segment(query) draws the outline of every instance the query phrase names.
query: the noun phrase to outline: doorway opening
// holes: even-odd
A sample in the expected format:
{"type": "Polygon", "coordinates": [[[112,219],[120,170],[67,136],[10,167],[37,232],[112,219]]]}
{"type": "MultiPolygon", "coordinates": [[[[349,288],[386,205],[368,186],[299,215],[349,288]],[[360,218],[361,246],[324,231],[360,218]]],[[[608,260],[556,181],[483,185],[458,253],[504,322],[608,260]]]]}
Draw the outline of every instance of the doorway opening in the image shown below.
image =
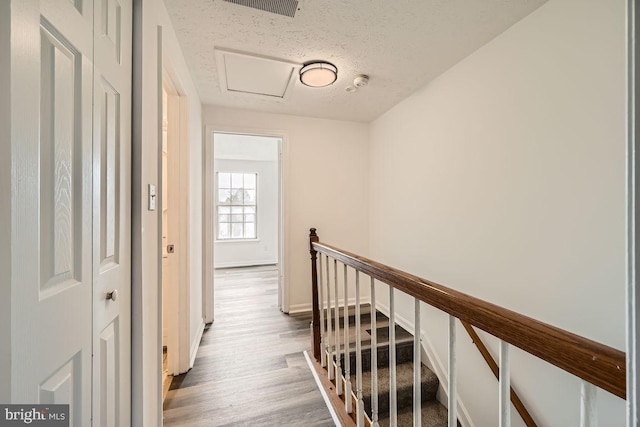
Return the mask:
{"type": "Polygon", "coordinates": [[[163,401],[166,396],[173,377],[169,370],[168,356],[171,348],[169,336],[170,315],[168,307],[168,303],[170,296],[171,287],[174,282],[173,274],[175,269],[169,256],[168,242],[170,241],[169,234],[170,229],[169,224],[169,197],[170,193],[169,184],[169,150],[168,146],[169,114],[168,110],[169,96],[167,88],[167,81],[164,80],[162,90],[162,182],[161,191],[162,245],[162,343],[163,354],[162,356],[163,366],[162,373],[163,401]]]}
{"type": "Polygon", "coordinates": [[[213,206],[211,218],[213,247],[213,265],[216,278],[237,274],[242,271],[259,271],[277,283],[277,292],[275,287],[271,290],[277,293],[277,305],[281,310],[283,305],[282,224],[282,169],[281,165],[282,137],[213,132],[213,157],[211,174],[212,180],[213,206]]]}
{"type": "Polygon", "coordinates": [[[186,372],[190,366],[189,318],[188,235],[188,188],[186,179],[188,168],[188,138],[186,133],[188,118],[186,99],[180,92],[173,78],[165,70],[162,81],[162,113],[162,143],[158,167],[161,174],[158,195],[161,224],[159,225],[161,265],[161,328],[163,372],[163,398],[166,394],[173,376],[186,372]]]}

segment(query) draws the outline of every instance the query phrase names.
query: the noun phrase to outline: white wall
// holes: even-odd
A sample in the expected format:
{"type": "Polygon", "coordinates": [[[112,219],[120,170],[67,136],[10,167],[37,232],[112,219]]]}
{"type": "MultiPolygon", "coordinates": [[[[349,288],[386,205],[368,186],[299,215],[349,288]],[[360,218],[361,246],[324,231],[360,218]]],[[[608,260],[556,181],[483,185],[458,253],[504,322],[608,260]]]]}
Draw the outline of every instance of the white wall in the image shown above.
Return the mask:
{"type": "Polygon", "coordinates": [[[195,341],[202,324],[202,242],[201,238],[202,222],[202,207],[201,203],[202,185],[202,137],[201,104],[162,0],[134,0],[134,85],[133,108],[133,209],[132,235],[133,243],[132,324],[132,348],[134,353],[132,362],[133,400],[132,424],[138,426],[160,426],[162,415],[160,378],[161,368],[161,341],[159,299],[161,294],[159,249],[161,241],[159,230],[161,210],[147,211],[147,184],[160,185],[159,155],[160,131],[160,74],[158,32],[162,31],[162,51],[171,66],[170,71],[186,100],[188,111],[189,171],[189,196],[188,207],[189,229],[189,289],[188,293],[190,310],[188,322],[191,341],[195,341]]]}
{"type": "MultiPolygon", "coordinates": [[[[375,121],[371,126],[370,179],[370,252],[375,259],[587,337],[625,350],[625,2],[621,0],[552,0],[375,121]]],[[[541,425],[578,425],[579,382],[516,350],[512,362],[514,386],[541,425]]],[[[497,384],[460,328],[459,392],[477,426],[497,425],[497,384]]],[[[446,361],[446,316],[425,309],[424,326],[441,360],[446,361]]],[[[624,425],[624,402],[600,391],[601,425],[624,425]]],[[[400,298],[401,313],[411,319],[412,301],[400,298]]],[[[497,355],[496,342],[491,342],[492,354],[497,355]]]]}
{"type": "Polygon", "coordinates": [[[288,310],[295,311],[309,309],[311,305],[311,286],[308,241],[309,227],[316,227],[322,240],[354,252],[366,254],[368,246],[368,190],[367,174],[368,152],[368,126],[363,123],[319,119],[204,106],[203,111],[203,122],[217,131],[245,133],[268,134],[284,137],[283,159],[285,194],[285,271],[288,293],[288,310]]]}
{"type": "MultiPolygon", "coordinates": [[[[214,159],[214,172],[228,172],[257,173],[257,239],[245,240],[216,240],[214,248],[214,268],[275,264],[278,262],[278,163],[273,161],[234,160],[227,159],[214,159]]],[[[274,148],[277,154],[277,145],[274,144],[274,148]]]]}

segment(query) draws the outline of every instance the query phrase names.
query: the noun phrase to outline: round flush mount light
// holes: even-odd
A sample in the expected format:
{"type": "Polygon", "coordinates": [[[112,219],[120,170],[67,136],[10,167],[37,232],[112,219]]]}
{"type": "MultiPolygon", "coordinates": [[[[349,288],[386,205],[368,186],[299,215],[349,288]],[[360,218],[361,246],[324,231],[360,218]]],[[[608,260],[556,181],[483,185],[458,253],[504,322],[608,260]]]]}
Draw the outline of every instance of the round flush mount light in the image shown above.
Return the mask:
{"type": "Polygon", "coordinates": [[[312,87],[322,87],[330,85],[336,81],[337,77],[337,69],[334,65],[327,62],[313,62],[306,65],[300,69],[300,80],[304,85],[312,87]]]}

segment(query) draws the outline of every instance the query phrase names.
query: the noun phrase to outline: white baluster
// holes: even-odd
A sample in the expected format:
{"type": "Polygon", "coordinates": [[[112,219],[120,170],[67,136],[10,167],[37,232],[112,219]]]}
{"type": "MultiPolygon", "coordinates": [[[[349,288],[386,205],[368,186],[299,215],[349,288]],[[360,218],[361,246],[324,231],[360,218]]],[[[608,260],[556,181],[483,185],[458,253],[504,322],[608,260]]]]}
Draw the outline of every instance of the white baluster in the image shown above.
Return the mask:
{"type": "Polygon", "coordinates": [[[396,369],[396,349],[395,326],[395,313],[394,288],[390,286],[389,289],[389,303],[390,307],[389,326],[389,359],[390,381],[390,427],[397,427],[397,392],[396,369]]]}
{"type": "Polygon", "coordinates": [[[344,340],[345,344],[344,355],[345,381],[346,379],[345,394],[345,408],[348,414],[352,412],[352,403],[351,394],[352,386],[350,376],[350,361],[349,338],[349,330],[350,326],[348,304],[348,292],[347,265],[344,263],[344,340]]]}
{"type": "Polygon", "coordinates": [[[320,308],[320,342],[321,364],[322,367],[326,367],[327,365],[325,349],[326,330],[324,310],[325,310],[325,305],[323,287],[324,287],[323,276],[323,256],[324,255],[320,254],[319,259],[319,265],[318,272],[319,276],[318,280],[319,284],[318,289],[319,294],[318,296],[320,308]]]}
{"type": "Polygon", "coordinates": [[[328,360],[327,362],[328,366],[327,371],[328,369],[329,380],[333,380],[335,372],[333,364],[333,342],[332,325],[333,317],[332,319],[331,298],[331,291],[329,259],[327,255],[326,260],[326,271],[327,293],[327,346],[328,360]]]}
{"type": "Polygon", "coordinates": [[[457,396],[456,378],[456,318],[450,315],[449,316],[449,341],[448,364],[449,375],[448,384],[448,427],[457,427],[457,403],[456,394],[457,396]]]}
{"type": "Polygon", "coordinates": [[[414,381],[413,406],[414,410],[413,423],[414,427],[421,427],[421,338],[420,301],[419,299],[415,298],[414,317],[414,381]]]}
{"type": "Polygon", "coordinates": [[[373,427],[378,427],[378,389],[377,366],[377,323],[376,325],[377,318],[377,314],[375,298],[375,281],[373,277],[370,278],[371,286],[370,294],[371,296],[371,312],[370,316],[371,322],[371,379],[372,383],[371,387],[372,405],[372,423],[373,427]]]}
{"type": "Polygon", "coordinates": [[[597,411],[596,407],[597,399],[597,387],[587,381],[581,380],[581,392],[580,427],[597,427],[597,411]]]}
{"type": "Polygon", "coordinates": [[[337,260],[334,259],[334,275],[335,297],[335,333],[336,355],[336,372],[335,376],[336,380],[336,391],[338,395],[342,395],[342,374],[340,356],[341,358],[340,339],[340,314],[339,297],[338,293],[339,289],[338,281],[337,266],[337,260]]]}
{"type": "Polygon", "coordinates": [[[356,287],[355,292],[355,301],[356,335],[356,385],[357,407],[357,415],[356,419],[358,427],[364,426],[364,406],[362,386],[362,359],[361,336],[361,323],[360,296],[359,275],[359,271],[356,269],[355,276],[356,287]]]}
{"type": "Polygon", "coordinates": [[[510,427],[510,381],[509,344],[501,340],[500,342],[499,391],[499,427],[510,427]]]}

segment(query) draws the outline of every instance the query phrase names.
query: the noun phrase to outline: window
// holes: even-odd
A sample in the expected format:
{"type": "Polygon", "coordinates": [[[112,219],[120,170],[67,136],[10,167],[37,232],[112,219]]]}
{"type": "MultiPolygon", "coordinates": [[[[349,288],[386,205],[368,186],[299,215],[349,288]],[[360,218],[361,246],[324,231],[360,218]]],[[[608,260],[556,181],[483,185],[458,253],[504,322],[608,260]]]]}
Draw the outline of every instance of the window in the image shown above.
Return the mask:
{"type": "Polygon", "coordinates": [[[218,202],[217,206],[218,240],[231,239],[255,239],[257,235],[256,220],[257,204],[257,173],[235,173],[217,172],[217,180],[218,202]]]}

